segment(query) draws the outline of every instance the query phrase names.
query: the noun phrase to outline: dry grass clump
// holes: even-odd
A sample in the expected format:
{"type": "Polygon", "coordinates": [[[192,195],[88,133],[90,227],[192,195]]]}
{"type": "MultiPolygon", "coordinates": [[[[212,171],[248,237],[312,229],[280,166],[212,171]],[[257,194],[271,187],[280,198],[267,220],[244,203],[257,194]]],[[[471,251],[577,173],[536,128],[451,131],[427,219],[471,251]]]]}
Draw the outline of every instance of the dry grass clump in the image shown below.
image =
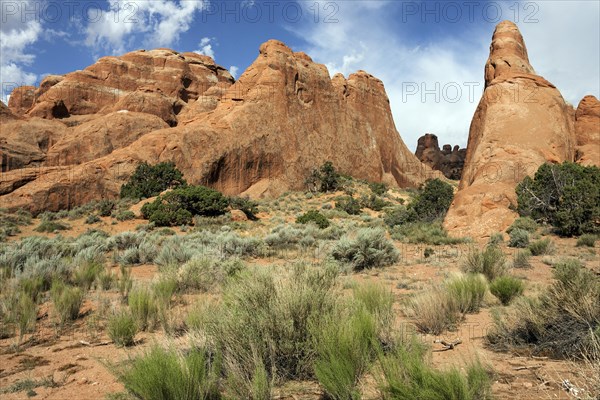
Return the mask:
{"type": "Polygon", "coordinates": [[[494,245],[487,245],[483,251],[473,247],[468,252],[461,268],[464,272],[471,273],[479,273],[484,275],[488,280],[492,281],[497,277],[504,275],[508,272],[509,268],[504,254],[500,248],[494,245]]]}

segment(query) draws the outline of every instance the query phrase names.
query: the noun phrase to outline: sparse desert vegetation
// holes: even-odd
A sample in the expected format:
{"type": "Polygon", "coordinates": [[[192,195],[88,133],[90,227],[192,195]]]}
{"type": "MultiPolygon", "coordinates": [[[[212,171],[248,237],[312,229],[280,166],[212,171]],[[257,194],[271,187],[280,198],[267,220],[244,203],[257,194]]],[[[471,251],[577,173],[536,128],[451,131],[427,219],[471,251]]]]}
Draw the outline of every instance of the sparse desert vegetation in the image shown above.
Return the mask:
{"type": "MultiPolygon", "coordinates": [[[[0,244],[0,341],[3,360],[22,354],[48,358],[49,365],[33,367],[33,376],[21,371],[16,363],[8,361],[9,375],[3,375],[3,394],[18,395],[29,391],[67,393],[86,370],[95,371],[104,382],[113,382],[102,394],[111,398],[245,398],[262,399],[298,395],[316,399],[322,396],[338,399],[422,398],[492,399],[511,392],[494,379],[498,367],[510,378],[510,352],[527,348],[538,354],[591,362],[575,361],[586,372],[595,365],[594,346],[598,339],[597,279],[589,269],[598,250],[590,246],[577,260],[558,257],[563,254],[575,255],[596,238],[565,239],[552,235],[538,238],[539,225],[527,217],[519,219],[508,233],[525,232],[533,238],[518,251],[496,237],[487,244],[450,236],[439,220],[447,206],[446,188],[437,182],[427,190],[440,194],[440,202],[423,201],[424,190],[401,191],[337,176],[336,191],[287,193],[274,200],[229,199],[207,188],[187,186],[162,194],[160,204],[186,204],[189,214],[184,221],[143,221],[156,202],[104,201],[81,207],[72,212],[48,213],[36,219],[25,214],[2,214],[8,230],[17,221],[20,230],[0,244]],[[478,339],[466,333],[473,321],[494,322],[492,331],[478,339]],[[370,196],[380,196],[386,203],[378,212],[362,203],[370,196]],[[360,214],[340,209],[340,199],[365,206],[360,214]],[[37,226],[49,222],[71,226],[60,233],[53,229],[35,232],[37,226]],[[433,339],[440,337],[460,342],[442,353],[433,339]],[[81,346],[95,357],[82,362],[72,357],[81,346]],[[233,222],[228,210],[242,210],[248,219],[233,222]],[[38,353],[45,345],[57,350],[57,358],[38,353]],[[451,360],[445,354],[458,353],[462,356],[451,360]],[[59,371],[47,380],[49,368],[59,371]]],[[[584,383],[574,374],[570,379],[583,387],[584,383]]],[[[557,379],[548,389],[561,387],[557,379]]]]}

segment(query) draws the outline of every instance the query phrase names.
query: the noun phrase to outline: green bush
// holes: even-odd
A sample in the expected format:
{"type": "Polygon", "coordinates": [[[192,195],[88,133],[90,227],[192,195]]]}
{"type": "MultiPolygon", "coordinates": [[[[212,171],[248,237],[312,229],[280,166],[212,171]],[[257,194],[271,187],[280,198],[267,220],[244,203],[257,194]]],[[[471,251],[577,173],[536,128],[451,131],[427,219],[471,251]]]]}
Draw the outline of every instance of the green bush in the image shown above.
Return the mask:
{"type": "Polygon", "coordinates": [[[382,199],[382,198],[374,194],[369,195],[371,196],[362,196],[359,202],[362,208],[368,208],[374,211],[382,211],[386,207],[390,206],[391,203],[382,199]]]}
{"type": "Polygon", "coordinates": [[[170,162],[163,162],[152,166],[144,162],[138,166],[130,178],[128,182],[121,187],[120,198],[128,198],[141,199],[156,196],[167,189],[174,188],[187,185],[181,172],[176,168],[174,163],[170,162]]]}
{"type": "Polygon", "coordinates": [[[51,221],[43,220],[38,227],[34,228],[36,232],[45,233],[52,233],[57,231],[68,230],[72,228],[67,224],[62,222],[56,221],[51,221]]]}
{"type": "Polygon", "coordinates": [[[507,305],[511,303],[514,298],[522,294],[524,290],[524,285],[522,281],[515,277],[506,275],[496,278],[490,285],[490,292],[500,300],[503,305],[507,305]]]}
{"type": "Polygon", "coordinates": [[[420,243],[432,245],[443,245],[464,243],[468,240],[464,238],[459,238],[449,237],[447,232],[443,227],[441,223],[436,221],[431,223],[425,222],[419,222],[409,223],[402,225],[394,226],[391,230],[391,235],[393,239],[411,243],[420,243]]]}
{"type": "Polygon", "coordinates": [[[511,247],[521,248],[525,248],[529,245],[530,235],[528,231],[518,228],[516,228],[510,231],[508,246],[511,247]]]}
{"type": "Polygon", "coordinates": [[[407,207],[400,205],[402,206],[397,206],[390,209],[384,214],[384,222],[390,227],[394,227],[400,225],[404,225],[410,223],[416,222],[418,218],[416,211],[412,207],[407,207]]]}
{"type": "Polygon", "coordinates": [[[78,318],[80,309],[84,299],[84,294],[81,288],[69,286],[60,281],[53,281],[51,289],[51,298],[54,304],[55,310],[59,317],[61,323],[65,323],[69,321],[73,321],[78,318]]]}
{"type": "Polygon", "coordinates": [[[128,210],[123,210],[116,213],[115,217],[117,220],[123,222],[121,221],[131,220],[135,219],[135,215],[132,211],[128,210]]]}
{"type": "Polygon", "coordinates": [[[500,232],[496,232],[491,235],[489,240],[488,245],[495,246],[497,246],[503,243],[504,239],[503,234],[500,232]]]}
{"type": "Polygon", "coordinates": [[[103,217],[107,217],[111,215],[113,210],[116,208],[116,202],[113,200],[108,200],[104,199],[106,200],[102,200],[98,203],[97,208],[99,216],[103,217]]]}
{"type": "Polygon", "coordinates": [[[377,330],[375,321],[372,315],[363,308],[359,308],[350,315],[328,321],[319,330],[317,334],[317,357],[315,361],[315,374],[319,382],[324,388],[327,395],[333,399],[360,399],[361,395],[357,388],[359,380],[367,369],[374,355],[374,351],[377,338],[377,330]]]}
{"type": "Polygon", "coordinates": [[[327,161],[318,169],[314,169],[305,181],[306,185],[310,191],[319,191],[324,193],[338,190],[340,186],[340,180],[341,178],[339,174],[335,169],[332,162],[327,161]]]}
{"type": "Polygon", "coordinates": [[[482,251],[474,247],[469,250],[463,263],[462,268],[463,271],[469,273],[479,273],[484,275],[488,280],[492,281],[498,277],[506,274],[508,269],[505,256],[501,249],[496,246],[486,246],[486,248],[482,251]]]}
{"type": "Polygon", "coordinates": [[[391,352],[379,354],[381,369],[380,385],[384,399],[397,399],[402,400],[425,399],[482,400],[492,399],[491,386],[492,382],[490,375],[482,365],[478,362],[469,365],[466,369],[466,375],[456,368],[440,370],[435,369],[424,361],[425,350],[422,345],[414,338],[410,344],[396,346],[391,352]]]}
{"type": "Polygon", "coordinates": [[[330,224],[328,218],[316,210],[310,210],[296,219],[296,223],[303,224],[313,223],[317,225],[321,229],[327,228],[330,224]]]}
{"type": "Polygon", "coordinates": [[[523,349],[534,355],[543,355],[561,358],[577,359],[592,353],[594,344],[600,335],[600,277],[585,267],[577,260],[565,260],[554,264],[554,283],[550,286],[536,299],[518,298],[512,307],[499,314],[494,315],[494,326],[487,336],[488,341],[496,350],[511,351],[523,349]]]}
{"type": "Polygon", "coordinates": [[[102,221],[98,215],[95,214],[91,214],[87,216],[85,222],[87,224],[94,224],[102,221]]]}
{"type": "Polygon", "coordinates": [[[595,243],[598,239],[597,235],[589,234],[584,234],[579,237],[576,243],[576,246],[579,247],[585,246],[590,247],[594,247],[595,243]]]}
{"type": "Polygon", "coordinates": [[[143,217],[158,226],[172,226],[187,225],[191,224],[193,215],[208,216],[212,217],[224,214],[228,205],[228,199],[219,192],[213,189],[202,186],[186,186],[186,187],[175,189],[163,195],[159,196],[151,203],[145,203],[141,210],[143,217]]]}
{"type": "Polygon", "coordinates": [[[237,197],[229,197],[228,201],[231,208],[233,209],[242,211],[248,219],[253,221],[259,219],[255,216],[258,212],[258,203],[246,197],[237,197]]]}
{"type": "Polygon", "coordinates": [[[541,164],[533,179],[527,176],[516,188],[519,215],[529,216],[538,221],[542,221],[551,224],[559,235],[566,236],[579,235],[583,233],[600,233],[600,169],[595,166],[586,167],[570,162],[565,162],[561,164],[541,164]]]}
{"type": "Polygon", "coordinates": [[[102,272],[104,268],[101,264],[94,262],[88,262],[81,265],[74,271],[73,276],[73,282],[84,290],[86,291],[90,289],[100,273],[102,272]]]}
{"type": "Polygon", "coordinates": [[[137,398],[148,400],[164,400],[168,399],[189,400],[212,400],[220,399],[218,384],[221,371],[221,361],[218,355],[208,353],[201,349],[195,348],[183,353],[174,348],[165,348],[154,344],[146,353],[121,366],[113,368],[120,380],[128,391],[137,398]]]}
{"type": "Polygon", "coordinates": [[[373,194],[378,196],[382,196],[388,191],[388,187],[385,183],[381,183],[371,182],[370,184],[369,182],[369,187],[373,194]]]}
{"type": "Polygon", "coordinates": [[[528,217],[518,217],[513,223],[506,231],[509,235],[514,229],[519,229],[524,230],[530,233],[534,233],[538,230],[538,225],[532,218],[528,217]]]}
{"type": "Polygon", "coordinates": [[[156,318],[157,309],[153,299],[152,294],[148,288],[144,287],[137,287],[130,291],[128,298],[128,303],[131,313],[137,324],[139,330],[144,331],[152,326],[152,324],[156,318]]]}
{"type": "Polygon", "coordinates": [[[437,179],[428,180],[423,188],[418,193],[415,199],[410,205],[415,211],[419,220],[429,222],[439,219],[443,219],[453,199],[453,190],[452,186],[436,178],[437,179]]]}
{"type": "Polygon", "coordinates": [[[513,264],[513,268],[522,269],[531,268],[531,265],[529,260],[532,254],[530,250],[529,249],[525,249],[517,252],[514,255],[513,264]]]}
{"type": "Polygon", "coordinates": [[[359,230],[354,238],[347,235],[341,238],[332,250],[331,254],[336,260],[350,264],[355,271],[376,267],[383,267],[393,264],[399,260],[399,253],[392,242],[385,237],[385,233],[382,229],[367,228],[359,230]]]}
{"type": "Polygon", "coordinates": [[[352,197],[348,196],[344,196],[335,201],[335,208],[346,212],[351,215],[357,215],[361,213],[361,205],[357,200],[352,197]]]}
{"type": "Polygon", "coordinates": [[[466,274],[466,275],[454,277],[445,282],[445,287],[449,294],[449,295],[456,303],[460,312],[464,314],[469,313],[474,313],[479,311],[488,287],[487,282],[484,276],[480,274],[466,274]]]}
{"type": "Polygon", "coordinates": [[[549,255],[553,253],[555,249],[554,243],[548,238],[544,239],[540,239],[529,244],[528,248],[533,256],[545,255],[549,255]]]}
{"type": "Polygon", "coordinates": [[[135,319],[129,311],[123,309],[116,312],[108,319],[107,330],[108,335],[113,342],[118,346],[130,346],[136,343],[134,339],[138,329],[135,319]]]}

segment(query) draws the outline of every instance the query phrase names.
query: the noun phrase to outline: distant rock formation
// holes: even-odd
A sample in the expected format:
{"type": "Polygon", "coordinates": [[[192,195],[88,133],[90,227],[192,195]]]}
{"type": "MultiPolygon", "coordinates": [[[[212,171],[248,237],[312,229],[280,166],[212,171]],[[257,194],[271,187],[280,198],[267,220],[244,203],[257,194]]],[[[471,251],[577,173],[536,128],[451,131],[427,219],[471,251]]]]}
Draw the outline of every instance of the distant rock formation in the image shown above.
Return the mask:
{"type": "Polygon", "coordinates": [[[459,187],[445,220],[444,226],[454,234],[479,238],[507,228],[517,216],[510,206],[516,204],[515,186],[527,175],[533,175],[540,165],[545,162],[574,161],[576,143],[573,112],[554,85],[535,73],[529,61],[524,41],[516,25],[508,20],[498,24],[493,35],[489,58],[485,67],[485,90],[471,123],[464,170],[459,187]]]}
{"type": "Polygon", "coordinates": [[[208,185],[228,194],[247,194],[253,197],[274,196],[289,190],[304,188],[305,179],[312,170],[328,160],[341,172],[358,178],[405,187],[421,185],[427,178],[441,175],[420,162],[404,144],[395,127],[383,82],[362,70],[346,78],[339,74],[331,78],[325,66],[314,62],[305,53],[295,53],[281,42],[272,40],[261,45],[259,56],[235,83],[228,72],[207,57],[165,49],[129,53],[119,57],[106,57],[82,71],[47,78],[36,91],[33,103],[15,100],[10,110],[24,117],[12,122],[11,133],[3,149],[9,156],[0,179],[0,203],[12,209],[22,207],[34,212],[69,208],[97,199],[117,196],[121,187],[140,162],[173,161],[191,183],[208,185]]]}
{"type": "Polygon", "coordinates": [[[590,95],[584,97],[579,104],[575,114],[575,131],[577,143],[576,161],[583,165],[595,165],[600,167],[600,101],[595,97],[590,95]]]}
{"type": "Polygon", "coordinates": [[[427,133],[418,139],[418,145],[415,154],[419,160],[433,169],[442,172],[447,179],[460,180],[466,154],[466,149],[460,149],[458,145],[452,146],[446,143],[440,151],[437,135],[427,133]]]}

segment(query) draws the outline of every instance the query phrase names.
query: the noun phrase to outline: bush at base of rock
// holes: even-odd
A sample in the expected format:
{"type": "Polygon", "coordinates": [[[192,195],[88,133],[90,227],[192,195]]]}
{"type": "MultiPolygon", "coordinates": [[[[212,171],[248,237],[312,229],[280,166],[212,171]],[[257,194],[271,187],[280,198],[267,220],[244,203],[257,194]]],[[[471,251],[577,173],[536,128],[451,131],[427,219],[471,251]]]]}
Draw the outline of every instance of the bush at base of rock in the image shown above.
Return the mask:
{"type": "Polygon", "coordinates": [[[337,200],[335,204],[335,208],[342,210],[351,215],[357,215],[361,213],[361,205],[357,200],[350,196],[345,196],[337,200]]]}
{"type": "Polygon", "coordinates": [[[326,216],[315,210],[311,210],[296,219],[296,223],[303,224],[311,223],[315,223],[320,229],[324,229],[328,227],[330,223],[326,216]]]}
{"type": "Polygon", "coordinates": [[[533,179],[526,177],[516,188],[519,215],[529,216],[535,220],[550,223],[555,229],[556,233],[562,236],[568,236],[579,235],[583,233],[600,233],[600,169],[594,166],[586,167],[568,161],[561,164],[544,164],[540,166],[533,179]]]}
{"type": "Polygon", "coordinates": [[[176,168],[174,163],[170,162],[164,162],[152,166],[144,162],[137,167],[134,173],[130,178],[128,182],[121,187],[120,198],[135,198],[139,199],[152,197],[157,195],[167,189],[186,185],[186,181],[183,178],[183,174],[176,168]]]}
{"type": "Polygon", "coordinates": [[[229,203],[226,197],[216,190],[201,186],[185,186],[187,187],[176,189],[158,197],[154,202],[145,204],[141,210],[143,217],[158,226],[173,226],[188,225],[192,223],[193,217],[197,215],[204,216],[216,216],[224,214],[229,203]]]}

